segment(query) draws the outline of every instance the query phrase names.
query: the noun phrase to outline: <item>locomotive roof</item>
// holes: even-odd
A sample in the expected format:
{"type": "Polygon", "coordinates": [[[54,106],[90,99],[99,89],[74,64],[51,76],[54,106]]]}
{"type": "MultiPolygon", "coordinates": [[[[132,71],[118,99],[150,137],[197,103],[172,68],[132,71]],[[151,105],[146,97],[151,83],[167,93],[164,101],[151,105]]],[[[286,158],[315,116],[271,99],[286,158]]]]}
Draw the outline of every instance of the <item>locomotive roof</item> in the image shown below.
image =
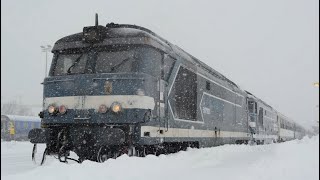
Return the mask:
{"type": "MultiPolygon", "coordinates": [[[[106,25],[104,33],[104,39],[119,38],[141,37],[145,37],[154,39],[158,41],[160,43],[167,48],[171,49],[170,47],[170,43],[153,32],[146,28],[135,25],[125,24],[120,24],[110,23],[106,25]]],[[[81,42],[83,39],[83,32],[79,32],[81,33],[78,33],[63,37],[56,42],[55,45],[58,44],[66,42],[74,42],[76,41],[81,42]]],[[[51,50],[54,51],[56,50],[55,47],[51,50]]],[[[87,45],[89,45],[88,42],[87,45]]],[[[102,27],[104,26],[99,26],[102,27]]]]}
{"type": "MultiPolygon", "coordinates": [[[[150,38],[156,41],[159,49],[159,46],[167,53],[175,57],[177,56],[182,57],[188,61],[202,68],[212,75],[226,82],[235,87],[239,88],[235,83],[224,76],[220,73],[215,70],[198,59],[194,57],[177,46],[172,44],[166,40],[150,30],[140,26],[127,24],[120,24],[110,23],[106,25],[105,36],[104,40],[109,39],[117,38],[121,39],[126,38],[138,38],[136,37],[145,38],[150,38]]],[[[78,33],[64,37],[58,40],[52,50],[53,52],[61,48],[60,44],[64,44],[70,42],[78,42],[77,46],[83,47],[87,47],[91,44],[87,43],[82,43],[83,37],[83,32],[78,33]]],[[[99,44],[97,42],[97,47],[99,44]]],[[[156,44],[151,44],[154,45],[156,44]]]]}

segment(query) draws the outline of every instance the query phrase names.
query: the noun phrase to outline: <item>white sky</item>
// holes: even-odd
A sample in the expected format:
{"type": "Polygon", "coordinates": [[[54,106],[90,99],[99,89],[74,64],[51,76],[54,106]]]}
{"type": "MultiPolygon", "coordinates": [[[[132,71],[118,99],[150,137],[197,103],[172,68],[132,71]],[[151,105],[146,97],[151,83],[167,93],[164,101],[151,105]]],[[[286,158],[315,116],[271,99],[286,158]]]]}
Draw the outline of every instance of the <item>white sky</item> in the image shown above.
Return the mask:
{"type": "MultiPolygon", "coordinates": [[[[149,29],[198,58],[226,76],[242,87],[268,103],[276,109],[304,125],[309,125],[314,123],[316,116],[316,107],[319,103],[319,88],[313,87],[313,82],[319,81],[319,0],[313,0],[210,0],[194,1],[184,0],[178,1],[168,0],[154,1],[150,0],[130,1],[93,1],[35,0],[31,1],[19,0],[2,0],[1,5],[1,102],[21,99],[23,104],[42,104],[42,82],[44,77],[45,61],[45,54],[41,52],[40,45],[52,44],[61,37],[82,31],[83,26],[94,25],[94,14],[99,12],[99,24],[104,25],[110,22],[140,25],[149,29]]],[[[51,54],[49,64],[51,63],[51,54]]]]}

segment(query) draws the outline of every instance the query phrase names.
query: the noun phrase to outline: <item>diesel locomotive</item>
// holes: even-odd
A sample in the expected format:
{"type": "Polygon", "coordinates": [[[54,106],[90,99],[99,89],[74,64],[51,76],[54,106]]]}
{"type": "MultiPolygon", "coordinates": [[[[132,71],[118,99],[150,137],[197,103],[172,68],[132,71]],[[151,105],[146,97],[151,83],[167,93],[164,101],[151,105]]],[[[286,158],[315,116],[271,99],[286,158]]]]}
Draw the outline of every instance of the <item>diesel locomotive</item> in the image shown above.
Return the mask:
{"type": "Polygon", "coordinates": [[[47,155],[56,155],[61,162],[67,162],[71,151],[76,153],[80,159],[72,159],[80,162],[87,160],[102,162],[109,158],[115,158],[122,154],[128,154],[132,156],[144,156],[151,154],[173,153],[191,147],[211,147],[226,144],[255,142],[261,144],[300,138],[305,135],[304,129],[252,94],[239,88],[235,83],[194,57],[146,28],[134,25],[109,23],[105,26],[98,25],[97,14],[95,26],[84,27],[82,32],[61,38],[54,45],[52,52],[54,54],[49,74],[44,80],[43,109],[39,115],[42,119],[40,128],[35,128],[29,132],[30,143],[34,143],[33,158],[38,143],[45,143],[46,147],[41,164],[47,155]]]}

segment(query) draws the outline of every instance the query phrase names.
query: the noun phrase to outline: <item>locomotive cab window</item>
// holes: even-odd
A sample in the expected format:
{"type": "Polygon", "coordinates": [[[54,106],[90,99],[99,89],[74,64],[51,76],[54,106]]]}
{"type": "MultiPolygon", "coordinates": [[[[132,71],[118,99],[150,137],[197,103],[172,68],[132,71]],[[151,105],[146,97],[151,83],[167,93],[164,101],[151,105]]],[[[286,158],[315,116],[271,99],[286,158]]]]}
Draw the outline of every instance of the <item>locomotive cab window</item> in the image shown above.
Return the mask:
{"type": "Polygon", "coordinates": [[[111,51],[107,51],[109,50],[99,52],[97,57],[95,69],[96,73],[121,73],[140,72],[148,74],[154,76],[160,76],[160,64],[162,56],[160,52],[153,48],[147,47],[130,47],[126,49],[114,49],[111,51]]]}
{"type": "Polygon", "coordinates": [[[77,54],[58,54],[55,61],[55,65],[53,75],[56,76],[71,74],[78,74],[85,73],[85,69],[88,55],[84,53],[81,53],[77,54]]]}
{"type": "Polygon", "coordinates": [[[68,52],[63,52],[62,54],[56,53],[53,61],[51,70],[50,74],[54,76],[68,75],[72,74],[99,73],[126,73],[139,72],[148,74],[156,77],[160,76],[160,67],[162,55],[159,51],[153,48],[146,46],[130,46],[128,47],[105,47],[97,49],[93,49],[87,52],[79,52],[80,50],[68,54],[68,52]]]}

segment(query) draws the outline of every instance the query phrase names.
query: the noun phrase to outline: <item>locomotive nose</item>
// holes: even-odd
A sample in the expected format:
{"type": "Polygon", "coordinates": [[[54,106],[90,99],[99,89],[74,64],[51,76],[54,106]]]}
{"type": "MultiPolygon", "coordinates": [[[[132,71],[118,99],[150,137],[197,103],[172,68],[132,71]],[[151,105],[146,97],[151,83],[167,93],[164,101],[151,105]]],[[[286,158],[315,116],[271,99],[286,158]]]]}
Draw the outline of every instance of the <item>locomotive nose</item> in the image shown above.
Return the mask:
{"type": "Polygon", "coordinates": [[[91,75],[85,74],[74,76],[68,76],[67,80],[62,77],[51,77],[45,79],[44,96],[44,104],[45,108],[44,115],[44,123],[56,123],[60,124],[73,123],[120,123],[145,122],[145,115],[148,111],[148,115],[155,107],[155,100],[151,92],[156,91],[156,87],[151,86],[154,81],[151,77],[144,74],[118,74],[114,75],[108,74],[91,75]]]}

